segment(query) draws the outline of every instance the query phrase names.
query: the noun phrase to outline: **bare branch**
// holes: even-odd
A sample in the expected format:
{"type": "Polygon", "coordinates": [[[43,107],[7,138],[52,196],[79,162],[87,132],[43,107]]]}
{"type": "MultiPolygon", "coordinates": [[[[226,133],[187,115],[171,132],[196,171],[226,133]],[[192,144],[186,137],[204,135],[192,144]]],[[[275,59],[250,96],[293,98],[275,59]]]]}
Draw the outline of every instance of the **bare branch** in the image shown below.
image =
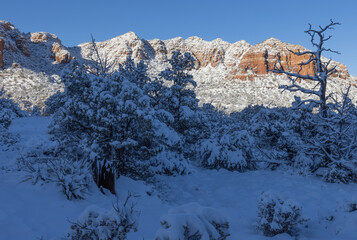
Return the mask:
{"type": "Polygon", "coordinates": [[[269,69],[269,71],[280,74],[284,74],[291,77],[295,77],[299,79],[306,79],[314,81],[319,81],[319,79],[315,76],[306,75],[302,75],[297,73],[288,72],[281,69],[269,69]]]}
{"type": "Polygon", "coordinates": [[[333,50],[332,50],[328,48],[329,49],[323,48],[322,47],[321,51],[325,51],[330,52],[337,54],[342,54],[340,52],[333,50]]]}
{"type": "Polygon", "coordinates": [[[277,60],[274,64],[274,68],[270,69],[268,64],[267,57],[268,56],[267,49],[265,54],[267,70],[269,72],[286,75],[291,83],[290,85],[286,85],[280,86],[280,88],[294,92],[300,92],[311,95],[315,95],[319,97],[318,101],[310,99],[306,101],[318,102],[320,106],[320,111],[323,117],[327,117],[327,106],[326,100],[330,98],[330,95],[326,96],[327,83],[328,77],[337,72],[336,66],[329,69],[329,67],[331,60],[326,63],[322,61],[322,52],[326,51],[328,52],[337,53],[339,52],[323,47],[324,43],[329,40],[332,36],[325,37],[325,31],[333,29],[334,25],[339,25],[341,23],[335,22],[331,19],[329,24],[324,27],[318,25],[318,29],[313,29],[311,24],[309,24],[309,29],[304,32],[310,36],[310,40],[313,46],[316,47],[316,51],[300,51],[300,48],[297,51],[287,50],[291,53],[297,56],[310,55],[309,59],[298,64],[300,67],[298,73],[290,72],[283,69],[280,53],[276,55],[277,60]],[[312,89],[308,89],[300,85],[299,80],[310,80],[316,82],[316,84],[312,89]],[[314,75],[307,74],[305,75],[300,74],[303,66],[307,66],[308,65],[312,65],[314,75]]]}
{"type": "Polygon", "coordinates": [[[96,62],[98,66],[95,68],[97,68],[96,71],[92,72],[95,74],[107,74],[114,64],[115,63],[110,63],[107,55],[104,55],[104,56],[99,53],[99,50],[94,38],[92,34],[91,35],[91,49],[96,57],[92,58],[92,61],[96,62]]]}
{"type": "Polygon", "coordinates": [[[289,49],[288,47],[287,50],[297,56],[300,56],[308,54],[313,55],[315,55],[315,52],[311,51],[307,51],[301,52],[299,48],[298,51],[294,51],[289,49]]]}
{"type": "Polygon", "coordinates": [[[310,58],[308,61],[300,63],[299,65],[302,66],[307,65],[315,61],[316,62],[318,60],[315,56],[314,58],[310,58]]]}

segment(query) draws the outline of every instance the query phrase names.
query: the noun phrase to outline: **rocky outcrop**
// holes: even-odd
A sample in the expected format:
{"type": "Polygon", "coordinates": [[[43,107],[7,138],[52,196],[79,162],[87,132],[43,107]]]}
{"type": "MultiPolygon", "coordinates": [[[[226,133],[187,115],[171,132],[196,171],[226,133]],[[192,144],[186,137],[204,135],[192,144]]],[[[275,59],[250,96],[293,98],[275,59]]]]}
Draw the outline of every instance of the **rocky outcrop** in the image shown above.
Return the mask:
{"type": "Polygon", "coordinates": [[[45,32],[34,32],[36,33],[31,33],[31,37],[30,38],[31,42],[35,43],[46,42],[50,40],[51,39],[59,39],[56,36],[45,32]]]}
{"type": "Polygon", "coordinates": [[[56,35],[44,32],[35,32],[37,33],[32,33],[31,36],[30,40],[35,44],[40,44],[40,43],[49,48],[50,48],[51,53],[51,57],[58,63],[65,64],[70,62],[72,58],[71,53],[64,47],[59,39],[56,35]]]}
{"type": "Polygon", "coordinates": [[[167,57],[168,51],[164,42],[164,41],[158,39],[155,39],[147,41],[150,46],[154,52],[155,59],[157,59],[161,61],[166,61],[167,59],[167,57]]]}
{"type": "Polygon", "coordinates": [[[0,39],[0,69],[4,67],[3,53],[5,44],[4,40],[1,38],[0,39]]]}
{"type": "MultiPolygon", "coordinates": [[[[222,65],[226,70],[226,76],[227,80],[253,80],[257,78],[263,77],[268,74],[266,62],[271,69],[277,61],[278,54],[281,60],[280,64],[286,71],[299,72],[302,74],[314,74],[314,66],[311,64],[300,67],[300,63],[307,60],[307,56],[297,56],[289,51],[308,50],[301,46],[288,44],[272,38],[253,46],[244,41],[239,41],[232,44],[219,39],[211,41],[206,41],[198,37],[192,37],[185,39],[179,37],[167,40],[158,40],[160,39],[148,40],[140,39],[133,31],[122,35],[106,41],[97,43],[98,49],[101,55],[109,59],[115,66],[119,63],[123,63],[130,55],[136,61],[149,61],[154,59],[161,63],[165,63],[173,51],[190,52],[196,60],[195,63],[196,71],[207,67],[216,68],[222,65]]],[[[63,45],[56,35],[44,32],[38,32],[30,34],[21,34],[11,23],[4,21],[0,21],[0,34],[3,38],[3,43],[0,42],[0,66],[4,67],[4,49],[15,52],[19,51],[28,58],[31,54],[29,44],[41,45],[44,49],[48,49],[48,55],[58,63],[65,64],[71,61],[73,54],[63,45]]],[[[91,43],[84,43],[79,46],[81,53],[75,57],[91,60],[95,59],[91,43]]],[[[338,72],[333,76],[345,79],[350,76],[345,65],[334,62],[332,62],[331,66],[336,65],[338,72]]]]}
{"type": "Polygon", "coordinates": [[[57,63],[65,64],[70,62],[72,58],[70,52],[63,47],[60,43],[56,42],[52,44],[52,47],[51,52],[53,53],[53,57],[57,63]]]}
{"type": "MultiPolygon", "coordinates": [[[[144,40],[141,40],[136,34],[132,32],[127,33],[122,35],[103,42],[96,43],[100,55],[104,58],[108,58],[116,67],[118,63],[124,63],[129,55],[136,61],[150,60],[152,57],[148,51],[144,40]]],[[[88,42],[78,45],[81,49],[81,57],[91,60],[96,59],[93,49],[92,43],[88,42]]]]}
{"type": "MultiPolygon", "coordinates": [[[[284,70],[304,74],[314,75],[314,66],[311,64],[300,67],[300,63],[306,61],[308,56],[296,56],[290,51],[306,51],[307,49],[301,46],[297,45],[288,44],[273,38],[252,46],[248,43],[244,41],[239,41],[233,44],[218,39],[211,41],[206,41],[201,38],[193,37],[186,39],[179,37],[167,40],[163,40],[156,39],[147,41],[138,37],[135,33],[130,32],[104,42],[97,43],[101,52],[116,64],[124,62],[129,55],[136,61],[155,59],[165,63],[173,51],[190,52],[195,59],[195,66],[198,71],[202,68],[210,67],[215,68],[222,65],[227,71],[226,78],[233,81],[240,80],[252,80],[263,77],[268,74],[266,63],[268,63],[269,68],[273,68],[276,63],[279,55],[281,60],[280,63],[284,70]]],[[[337,65],[338,73],[333,76],[345,79],[350,76],[345,65],[333,62],[332,65],[337,65]]],[[[80,45],[83,54],[86,58],[91,59],[90,43],[85,43],[80,45]]]]}
{"type": "MultiPolygon", "coordinates": [[[[130,56],[136,62],[144,60],[148,63],[148,73],[155,77],[168,66],[168,61],[173,51],[190,52],[195,59],[195,69],[191,72],[197,84],[196,93],[202,103],[210,103],[220,109],[225,109],[230,112],[240,110],[249,105],[262,104],[271,104],[276,106],[289,105],[293,99],[293,94],[280,94],[279,86],[287,83],[286,77],[274,75],[267,71],[266,62],[269,68],[273,68],[279,55],[281,60],[281,65],[286,71],[299,72],[305,74],[314,74],[314,66],[310,64],[300,68],[299,63],[308,60],[304,57],[296,56],[289,51],[307,50],[304,47],[285,43],[273,38],[253,46],[245,41],[239,41],[232,44],[219,39],[211,41],[206,41],[198,37],[192,37],[185,39],[179,37],[167,40],[144,40],[131,31],[122,35],[106,41],[96,43],[100,55],[116,67],[130,56]]],[[[10,22],[0,21],[0,65],[3,85],[8,94],[13,96],[17,95],[17,102],[27,107],[29,99],[38,106],[43,106],[46,98],[58,90],[64,90],[59,74],[65,69],[72,58],[76,58],[80,63],[86,64],[89,69],[97,57],[94,53],[92,43],[84,43],[74,47],[66,48],[56,35],[44,32],[38,32],[30,34],[20,33],[10,22]],[[20,73],[11,77],[10,72],[20,73]],[[26,86],[30,86],[34,89],[30,92],[26,86]],[[22,80],[23,86],[17,87],[22,80]],[[44,92],[38,93],[39,88],[44,92]],[[21,88],[21,95],[17,92],[21,88]]],[[[345,65],[331,61],[331,67],[336,66],[338,72],[330,82],[331,92],[344,87],[348,84],[356,85],[357,79],[350,76],[345,65]]],[[[313,84],[307,81],[303,84],[313,84]]]]}
{"type": "Polygon", "coordinates": [[[196,69],[203,67],[210,66],[215,67],[219,65],[219,64],[223,64],[226,52],[230,45],[229,43],[222,40],[218,39],[211,41],[206,41],[201,38],[197,37],[191,37],[185,40],[180,37],[164,41],[163,41],[169,54],[173,52],[173,51],[190,52],[196,60],[196,69]]]}
{"type": "MultiPolygon", "coordinates": [[[[259,77],[268,74],[267,68],[272,69],[276,66],[280,68],[281,67],[286,71],[297,73],[304,75],[314,75],[314,71],[315,67],[313,63],[300,66],[300,64],[309,60],[309,55],[298,56],[292,52],[305,51],[309,50],[299,45],[294,45],[285,43],[273,38],[271,38],[250,48],[243,56],[237,69],[241,71],[234,78],[243,80],[247,79],[252,80],[256,77],[259,77]]],[[[334,62],[331,65],[337,65],[338,73],[334,76],[346,79],[349,75],[347,69],[344,65],[334,62]]]]}
{"type": "Polygon", "coordinates": [[[20,51],[23,54],[27,57],[31,56],[30,55],[30,51],[28,46],[27,35],[25,34],[20,33],[10,22],[4,21],[0,21],[0,35],[4,41],[4,45],[3,49],[10,50],[14,52],[20,51]]]}
{"type": "Polygon", "coordinates": [[[30,55],[30,51],[28,47],[27,39],[23,36],[22,36],[18,39],[16,39],[16,47],[27,57],[31,56],[30,55]]]}

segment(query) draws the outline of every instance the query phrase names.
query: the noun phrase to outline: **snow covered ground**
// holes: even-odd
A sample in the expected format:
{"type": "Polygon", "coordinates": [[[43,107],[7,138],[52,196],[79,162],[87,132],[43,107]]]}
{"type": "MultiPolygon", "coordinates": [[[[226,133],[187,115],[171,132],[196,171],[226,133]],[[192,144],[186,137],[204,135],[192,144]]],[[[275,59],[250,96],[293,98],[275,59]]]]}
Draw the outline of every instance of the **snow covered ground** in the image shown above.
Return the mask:
{"type": "MultiPolygon", "coordinates": [[[[301,176],[288,171],[252,171],[244,173],[198,169],[198,167],[191,175],[171,177],[167,176],[157,176],[152,184],[132,180],[125,177],[120,177],[116,184],[119,199],[123,200],[129,191],[135,194],[136,209],[140,211],[139,227],[137,232],[129,234],[128,239],[133,240],[143,239],[147,240],[154,239],[156,231],[160,228],[160,217],[166,214],[170,208],[193,202],[206,207],[212,207],[228,219],[230,226],[231,235],[228,239],[236,240],[241,239],[295,239],[284,233],[273,237],[264,237],[262,233],[255,230],[254,224],[257,220],[257,199],[263,191],[271,191],[286,199],[291,198],[302,205],[304,217],[309,218],[308,227],[301,229],[299,239],[357,239],[357,211],[348,212],[348,203],[357,203],[357,185],[353,184],[346,185],[325,183],[321,179],[311,176],[301,176]]],[[[18,171],[15,166],[17,158],[29,149],[42,144],[49,144],[49,136],[46,132],[49,122],[49,118],[44,117],[16,118],[10,128],[11,133],[19,134],[20,141],[9,149],[0,148],[0,239],[14,240],[35,239],[60,239],[64,237],[70,226],[71,222],[75,221],[88,206],[95,205],[109,210],[117,199],[113,196],[101,194],[93,184],[90,193],[85,200],[70,201],[51,184],[33,185],[29,182],[22,182],[27,172],[18,171]]]]}

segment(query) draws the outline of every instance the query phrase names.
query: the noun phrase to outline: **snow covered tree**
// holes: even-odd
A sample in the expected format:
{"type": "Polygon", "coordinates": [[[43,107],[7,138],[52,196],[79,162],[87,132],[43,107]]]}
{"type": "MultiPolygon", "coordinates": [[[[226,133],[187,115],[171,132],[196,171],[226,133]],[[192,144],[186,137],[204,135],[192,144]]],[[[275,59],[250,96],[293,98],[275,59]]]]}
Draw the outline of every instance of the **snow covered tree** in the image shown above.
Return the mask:
{"type": "Polygon", "coordinates": [[[175,130],[182,134],[191,127],[198,123],[199,121],[196,111],[198,107],[198,100],[193,89],[196,85],[196,83],[188,72],[194,68],[194,60],[190,53],[182,53],[178,51],[172,53],[171,59],[169,59],[170,67],[159,74],[160,77],[169,82],[170,86],[169,88],[163,88],[159,96],[160,97],[159,102],[161,104],[161,108],[166,110],[172,114],[174,120],[173,125],[175,130]]]}
{"type": "Polygon", "coordinates": [[[254,144],[255,146],[254,138],[250,135],[248,131],[240,129],[232,124],[233,125],[229,125],[223,126],[218,130],[208,139],[204,139],[200,141],[200,145],[198,151],[200,162],[202,166],[209,168],[217,169],[224,168],[230,170],[234,170],[243,171],[249,169],[255,169],[255,163],[254,144]]]}
{"type": "Polygon", "coordinates": [[[94,180],[99,187],[107,188],[114,193],[115,174],[119,175],[123,174],[142,179],[159,172],[169,174],[186,172],[184,161],[179,154],[175,154],[174,149],[180,142],[180,138],[174,130],[161,121],[158,108],[153,107],[153,96],[150,89],[151,80],[146,73],[146,67],[143,63],[135,64],[130,57],[124,64],[119,65],[119,71],[109,74],[93,74],[84,67],[74,61],[71,67],[63,77],[66,87],[64,93],[58,93],[53,99],[52,104],[55,111],[51,131],[59,141],[61,148],[67,157],[85,159],[92,163],[94,180]]]}
{"type": "Polygon", "coordinates": [[[138,71],[130,58],[125,64],[119,67],[119,71],[110,76],[104,77],[97,81],[93,82],[93,105],[95,113],[92,126],[93,132],[93,137],[91,146],[93,155],[97,163],[101,162],[102,167],[108,163],[102,162],[105,159],[112,164],[114,164],[119,174],[126,174],[135,170],[138,166],[134,166],[136,161],[141,158],[148,158],[156,153],[149,152],[152,146],[154,130],[151,124],[152,117],[150,113],[150,99],[136,83],[139,78],[145,78],[139,76],[138,71]]]}
{"type": "MultiPolygon", "coordinates": [[[[102,77],[97,75],[89,74],[84,66],[75,61],[71,61],[71,65],[64,73],[62,78],[65,85],[65,89],[63,93],[58,92],[54,97],[49,100],[50,105],[49,109],[54,111],[52,123],[50,127],[50,131],[59,143],[60,148],[59,151],[61,156],[68,159],[85,159],[90,162],[95,173],[98,173],[97,165],[91,152],[90,147],[93,143],[93,138],[96,134],[93,130],[93,125],[95,122],[95,116],[98,109],[94,100],[95,94],[94,83],[101,82],[102,77]]],[[[93,177],[99,187],[109,188],[114,194],[114,173],[108,164],[106,168],[100,169],[100,173],[93,177]]]]}
{"type": "Polygon", "coordinates": [[[2,98],[3,93],[0,90],[0,129],[7,129],[10,125],[13,119],[17,117],[22,117],[26,115],[26,113],[19,108],[18,104],[14,103],[12,100],[4,98],[2,98]]]}
{"type": "Polygon", "coordinates": [[[310,57],[307,61],[300,63],[300,71],[297,73],[285,71],[281,64],[281,58],[279,54],[277,56],[277,61],[273,69],[270,69],[266,58],[266,66],[268,71],[280,74],[285,74],[292,84],[280,86],[282,89],[294,92],[301,92],[310,95],[316,96],[319,99],[308,99],[300,102],[303,104],[307,102],[320,107],[318,108],[323,117],[327,117],[327,101],[331,95],[326,95],[327,81],[330,76],[337,72],[336,66],[330,68],[331,59],[326,62],[323,61],[322,56],[323,52],[328,52],[339,53],[324,46],[325,42],[329,40],[332,36],[326,36],[325,32],[332,29],[337,25],[341,24],[330,19],[330,24],[324,27],[319,26],[319,30],[312,29],[311,23],[309,28],[306,32],[311,38],[311,43],[317,49],[314,51],[304,51],[302,52],[299,50],[295,52],[290,50],[288,50],[297,56],[306,56],[310,57]],[[312,65],[314,70],[314,75],[305,74],[307,75],[300,74],[302,67],[307,65],[312,65]],[[301,80],[309,80],[316,83],[315,87],[312,89],[305,88],[300,83],[301,80]]]}
{"type": "Polygon", "coordinates": [[[27,115],[26,112],[21,110],[18,105],[11,100],[10,99],[2,98],[2,93],[0,90],[0,144],[4,144],[9,146],[13,144],[16,140],[15,141],[15,136],[7,131],[9,126],[10,126],[13,119],[17,117],[23,117],[27,115]]]}
{"type": "Polygon", "coordinates": [[[344,183],[353,182],[357,182],[357,142],[357,111],[356,107],[348,96],[351,85],[343,95],[342,93],[342,100],[338,101],[335,97],[332,96],[333,101],[328,104],[329,109],[327,118],[322,119],[320,118],[315,120],[315,134],[309,140],[310,146],[309,150],[310,154],[320,155],[323,160],[320,165],[322,167],[327,167],[328,169],[324,175],[324,179],[329,182],[340,182],[344,183]]]}
{"type": "Polygon", "coordinates": [[[90,104],[92,95],[91,86],[94,76],[87,74],[87,71],[84,66],[80,65],[77,61],[72,61],[70,67],[63,73],[62,78],[65,85],[65,91],[62,93],[57,93],[56,100],[63,105],[57,109],[54,114],[52,123],[50,127],[50,132],[60,141],[62,146],[65,146],[67,153],[72,153],[82,155],[80,150],[87,138],[85,137],[91,135],[91,122],[90,115],[92,112],[90,104]]]}
{"type": "Polygon", "coordinates": [[[259,219],[256,226],[258,230],[262,230],[265,236],[274,236],[278,234],[285,233],[292,235],[296,235],[298,227],[309,220],[302,217],[302,207],[298,204],[291,200],[284,200],[274,194],[270,192],[263,192],[260,197],[258,201],[258,215],[259,219]]]}
{"type": "Polygon", "coordinates": [[[181,139],[180,144],[176,144],[176,150],[179,154],[183,154],[187,158],[194,159],[195,145],[203,136],[208,135],[207,131],[208,129],[204,112],[198,106],[198,100],[194,91],[196,84],[189,72],[194,68],[194,60],[190,53],[183,53],[179,52],[173,52],[171,59],[169,59],[170,66],[159,74],[159,79],[151,84],[153,96],[154,107],[159,110],[160,115],[160,119],[175,130],[179,134],[181,139]]]}

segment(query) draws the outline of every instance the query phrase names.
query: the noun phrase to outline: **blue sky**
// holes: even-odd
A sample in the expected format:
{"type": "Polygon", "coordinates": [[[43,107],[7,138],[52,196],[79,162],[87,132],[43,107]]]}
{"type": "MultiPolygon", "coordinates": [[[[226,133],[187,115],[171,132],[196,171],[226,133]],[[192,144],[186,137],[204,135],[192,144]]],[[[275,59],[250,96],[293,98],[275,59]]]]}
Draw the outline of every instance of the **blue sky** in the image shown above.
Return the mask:
{"type": "Polygon", "coordinates": [[[44,31],[56,34],[66,46],[73,46],[89,40],[91,32],[97,40],[102,41],[125,33],[129,31],[133,31],[142,38],[149,39],[158,38],[163,40],[179,36],[186,38],[192,36],[199,36],[206,40],[211,40],[219,38],[232,43],[241,40],[245,40],[251,44],[259,43],[270,37],[274,37],[289,43],[300,44],[310,48],[310,40],[304,32],[308,27],[308,23],[315,25],[326,25],[331,18],[342,23],[332,33],[333,37],[326,45],[342,54],[327,56],[346,64],[351,74],[357,76],[357,0],[324,0],[302,0],[298,1],[284,0],[223,0],[215,1],[189,0],[174,1],[168,0],[129,0],[125,1],[119,0],[64,0],[60,1],[46,0],[0,0],[1,12],[0,18],[11,22],[23,32],[29,32],[44,31]]]}

